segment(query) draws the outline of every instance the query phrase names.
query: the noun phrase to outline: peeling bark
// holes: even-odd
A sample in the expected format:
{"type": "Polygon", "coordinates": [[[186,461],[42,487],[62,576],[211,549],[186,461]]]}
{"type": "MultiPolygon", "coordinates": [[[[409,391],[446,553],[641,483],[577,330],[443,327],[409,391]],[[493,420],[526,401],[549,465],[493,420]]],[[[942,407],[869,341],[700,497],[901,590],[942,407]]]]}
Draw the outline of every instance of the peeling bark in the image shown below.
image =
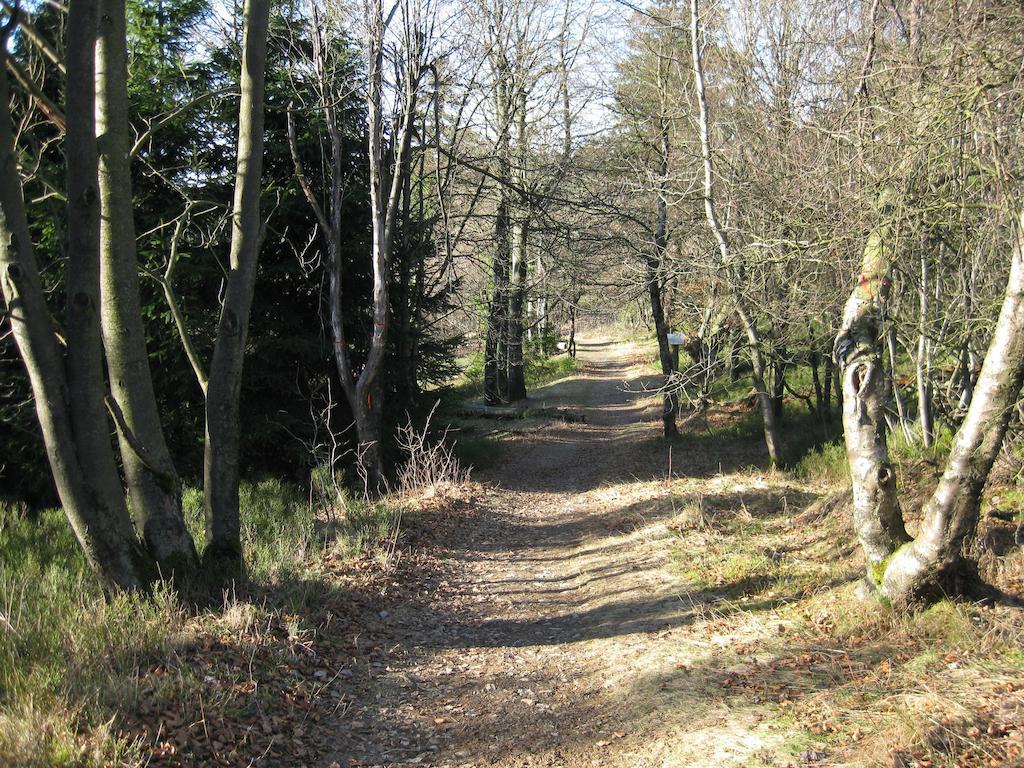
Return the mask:
{"type": "Polygon", "coordinates": [[[1002,308],[969,410],[955,438],[942,478],[925,506],[922,524],[915,540],[907,535],[897,497],[894,476],[887,449],[883,408],[887,393],[881,362],[881,305],[888,290],[889,194],[884,192],[881,198],[882,221],[867,239],[858,282],[846,305],[842,327],[835,344],[835,356],[843,371],[845,438],[853,483],[854,525],[867,558],[868,581],[881,597],[901,607],[944,591],[960,590],[962,576],[972,577],[975,570],[965,559],[963,550],[977,529],[981,493],[1001,446],[1024,376],[1024,221],[1017,212],[1011,268],[1002,308]]]}

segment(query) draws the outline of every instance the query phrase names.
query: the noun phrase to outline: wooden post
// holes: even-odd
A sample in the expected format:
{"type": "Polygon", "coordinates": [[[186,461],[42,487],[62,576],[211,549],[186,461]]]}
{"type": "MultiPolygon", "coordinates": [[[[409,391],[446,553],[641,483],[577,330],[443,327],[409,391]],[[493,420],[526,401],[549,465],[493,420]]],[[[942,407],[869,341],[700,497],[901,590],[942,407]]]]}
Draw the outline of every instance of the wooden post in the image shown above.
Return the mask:
{"type": "Polygon", "coordinates": [[[675,333],[669,332],[667,336],[668,343],[671,349],[672,365],[675,372],[679,372],[679,362],[680,348],[685,342],[685,336],[681,333],[675,333]]]}

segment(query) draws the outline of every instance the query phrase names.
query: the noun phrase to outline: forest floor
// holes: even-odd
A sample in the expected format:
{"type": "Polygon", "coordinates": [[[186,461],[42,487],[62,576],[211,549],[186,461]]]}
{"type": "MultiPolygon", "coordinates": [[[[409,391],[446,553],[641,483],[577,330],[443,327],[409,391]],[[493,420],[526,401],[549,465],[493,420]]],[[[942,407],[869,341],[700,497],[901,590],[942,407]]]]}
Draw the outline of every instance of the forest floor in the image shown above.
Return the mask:
{"type": "MultiPolygon", "coordinates": [[[[579,346],[581,371],[532,394],[538,405],[571,409],[586,421],[526,419],[500,429],[501,459],[475,476],[473,498],[452,511],[442,534],[422,541],[413,580],[374,622],[385,656],[358,676],[357,689],[333,718],[322,721],[318,743],[331,743],[318,766],[640,766],[1020,765],[1024,724],[1020,610],[944,604],[907,620],[855,598],[861,561],[838,494],[764,468],[762,444],[748,436],[691,432],[670,448],[661,438],[657,400],[643,389],[655,382],[646,345],[588,337],[579,346]]],[[[1021,574],[1019,552],[989,561],[1006,584],[1021,574]]]]}
{"type": "MultiPolygon", "coordinates": [[[[0,513],[0,764],[30,768],[207,768],[351,768],[355,766],[680,768],[874,766],[905,768],[1024,766],[1024,610],[947,600],[905,616],[857,594],[864,563],[850,524],[848,483],[842,447],[830,442],[785,470],[768,469],[757,417],[741,384],[719,390],[705,417],[688,419],[674,442],[662,438],[652,344],[611,331],[580,340],[580,364],[572,374],[533,391],[526,417],[501,421],[443,413],[484,463],[469,481],[414,483],[378,502],[343,497],[312,503],[305,490],[272,478],[243,486],[242,508],[250,578],[212,603],[190,604],[170,589],[103,600],[59,509],[33,516],[0,513]]],[[[977,555],[983,576],[1009,594],[1024,597],[1024,492],[1010,462],[986,491],[977,555]]],[[[941,451],[893,453],[909,529],[942,464],[941,451]]],[[[794,452],[829,433],[787,402],[787,442],[794,452]]],[[[201,493],[186,492],[186,518],[201,532],[201,493]]]]}

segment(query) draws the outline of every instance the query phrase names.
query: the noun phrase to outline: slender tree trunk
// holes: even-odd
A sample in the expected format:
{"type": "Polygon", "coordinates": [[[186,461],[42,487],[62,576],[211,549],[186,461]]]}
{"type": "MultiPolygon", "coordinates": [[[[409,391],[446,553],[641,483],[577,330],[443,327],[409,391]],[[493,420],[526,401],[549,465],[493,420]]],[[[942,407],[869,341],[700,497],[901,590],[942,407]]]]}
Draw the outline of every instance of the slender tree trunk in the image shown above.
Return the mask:
{"type": "Polygon", "coordinates": [[[515,191],[511,221],[510,268],[508,382],[508,398],[510,402],[525,400],[527,396],[525,374],[523,341],[524,337],[524,311],[528,274],[528,241],[530,221],[529,201],[525,193],[526,184],[527,142],[526,125],[527,95],[525,89],[519,89],[515,108],[515,149],[516,167],[513,174],[519,188],[515,191]]]}
{"type": "Polygon", "coordinates": [[[509,310],[508,377],[508,401],[513,402],[525,400],[527,396],[525,377],[524,344],[524,319],[523,314],[526,292],[526,283],[528,278],[527,259],[528,218],[524,205],[517,215],[512,225],[511,262],[510,278],[511,282],[509,310]]]}
{"type": "Polygon", "coordinates": [[[653,256],[647,259],[647,271],[646,276],[653,320],[658,343],[659,357],[662,373],[665,377],[664,386],[662,419],[665,438],[679,435],[676,419],[677,407],[677,397],[671,388],[673,384],[671,379],[674,369],[672,352],[667,339],[668,330],[662,303],[661,286],[657,268],[657,261],[653,256]]]}
{"type": "Polygon", "coordinates": [[[498,86],[495,91],[499,136],[497,150],[497,175],[500,181],[494,227],[494,252],[492,258],[492,293],[489,307],[485,348],[484,393],[485,402],[492,405],[504,402],[507,396],[508,300],[510,269],[509,232],[510,228],[507,183],[510,178],[509,148],[508,143],[509,117],[502,86],[498,86]]]}
{"type": "MultiPolygon", "coordinates": [[[[388,324],[391,311],[390,296],[391,270],[395,227],[404,183],[403,169],[409,168],[406,160],[410,151],[420,74],[421,48],[406,48],[403,77],[405,88],[400,121],[395,132],[390,169],[385,162],[383,77],[385,21],[380,0],[375,0],[366,7],[374,16],[367,20],[368,89],[367,93],[369,180],[372,242],[373,302],[372,314],[373,326],[365,363],[350,395],[359,442],[357,449],[367,481],[367,494],[376,496],[385,490],[381,443],[384,408],[383,391],[380,375],[388,350],[388,324]]],[[[422,32],[418,29],[414,35],[420,46],[423,41],[422,32]]]]}
{"type": "Polygon", "coordinates": [[[203,558],[208,567],[226,576],[237,575],[243,566],[239,516],[240,440],[239,404],[248,327],[261,241],[260,201],[264,136],[264,92],[270,1],[266,0],[245,0],[240,89],[239,123],[234,198],[231,225],[230,270],[220,315],[211,363],[206,406],[206,432],[204,478],[207,545],[203,558]]]}
{"type": "Polygon", "coordinates": [[[568,352],[571,357],[575,359],[577,354],[576,345],[577,309],[576,305],[574,303],[570,308],[570,331],[567,344],[568,352]]]}
{"type": "Polygon", "coordinates": [[[934,427],[932,409],[932,387],[930,377],[931,360],[930,362],[931,347],[928,337],[930,263],[926,250],[927,240],[923,240],[920,261],[919,314],[918,342],[916,366],[917,378],[918,413],[923,445],[928,449],[934,442],[934,427]]]}
{"type": "MultiPolygon", "coordinates": [[[[56,488],[65,513],[92,569],[109,588],[140,589],[148,579],[148,560],[137,541],[121,488],[108,475],[114,460],[107,419],[99,407],[105,388],[95,369],[101,354],[96,308],[99,289],[98,248],[95,225],[95,153],[91,119],[84,113],[91,109],[91,84],[68,101],[68,151],[83,150],[68,170],[69,214],[69,291],[72,308],[69,320],[84,323],[74,331],[73,343],[93,347],[74,351],[74,360],[68,360],[72,378],[69,382],[42,289],[29,229],[14,140],[8,83],[4,69],[0,66],[0,279],[14,336],[33,391],[36,412],[56,488]],[[106,456],[83,456],[88,451],[106,452],[106,456]]],[[[74,81],[91,76],[91,64],[96,36],[97,5],[86,0],[75,0],[69,10],[68,63],[79,68],[74,81]]],[[[7,40],[1,40],[0,56],[6,56],[7,40]]]]}
{"type": "Polygon", "coordinates": [[[664,437],[678,436],[677,418],[678,406],[678,394],[674,391],[675,382],[672,377],[676,367],[668,339],[669,328],[664,305],[664,287],[662,279],[662,271],[668,247],[668,212],[667,191],[670,157],[670,146],[669,125],[665,115],[664,93],[665,87],[660,81],[660,62],[659,58],[659,92],[662,97],[658,153],[658,183],[656,199],[657,217],[654,235],[654,254],[646,258],[646,276],[652,316],[659,349],[659,356],[664,382],[662,421],[664,437]]]}
{"type": "Polygon", "coordinates": [[[896,407],[900,427],[906,439],[910,441],[912,434],[910,430],[910,424],[896,378],[897,367],[896,348],[896,341],[895,327],[889,322],[885,336],[889,359],[889,366],[888,373],[891,390],[896,407]]]}
{"type": "Polygon", "coordinates": [[[97,499],[109,506],[118,519],[127,520],[129,516],[113,447],[105,402],[107,384],[104,373],[103,341],[100,318],[100,204],[95,99],[96,51],[99,15],[99,0],[77,0],[69,7],[67,51],[68,72],[66,105],[67,129],[66,133],[68,242],[66,275],[67,291],[67,342],[66,365],[72,425],[77,452],[86,484],[97,499]]]}
{"type": "Polygon", "coordinates": [[[976,566],[964,559],[964,548],[976,533],[980,510],[981,494],[1000,449],[1024,380],[1024,212],[1017,211],[1014,226],[1011,267],[1000,315],[976,385],[975,395],[954,440],[944,472],[936,489],[924,507],[923,518],[916,539],[892,554],[878,584],[881,594],[895,603],[903,604],[943,591],[970,591],[977,577],[976,566]]]}
{"type": "Polygon", "coordinates": [[[773,408],[776,418],[781,421],[783,417],[786,369],[786,360],[787,350],[783,347],[779,347],[772,362],[772,373],[773,379],[772,400],[773,408]]]}
{"type": "Polygon", "coordinates": [[[823,399],[822,403],[823,407],[822,415],[826,421],[831,422],[832,414],[832,407],[831,402],[832,398],[833,382],[835,375],[835,363],[832,355],[828,355],[825,360],[823,383],[823,399]]]}
{"type": "MultiPolygon", "coordinates": [[[[704,81],[700,39],[699,0],[690,0],[691,22],[690,28],[692,61],[694,73],[694,85],[698,106],[698,114],[704,171],[704,205],[707,221],[718,245],[720,262],[718,269],[729,272],[731,260],[728,241],[717,217],[714,198],[714,175],[711,149],[708,110],[704,81]]],[[[762,344],[759,332],[731,275],[729,281],[729,290],[743,329],[746,335],[752,363],[752,378],[762,414],[765,440],[770,460],[773,465],[781,465],[783,461],[783,449],[778,418],[765,382],[766,366],[762,351],[762,344]]]]}
{"type": "Polygon", "coordinates": [[[189,571],[196,565],[196,552],[182,515],[180,482],[164,437],[150,371],[139,294],[138,267],[129,152],[131,145],[128,120],[126,25],[124,0],[102,0],[96,56],[96,128],[99,150],[99,190],[103,214],[100,223],[101,309],[103,336],[112,395],[120,414],[118,421],[121,456],[130,493],[132,510],[146,547],[160,565],[165,576],[183,569],[189,571]]]}
{"type": "Polygon", "coordinates": [[[529,232],[529,201],[526,197],[526,89],[520,89],[516,97],[515,112],[515,159],[516,167],[512,174],[518,188],[513,195],[510,259],[509,282],[509,356],[508,393],[510,403],[526,399],[526,371],[524,366],[522,342],[523,336],[523,309],[526,299],[526,283],[529,261],[527,251],[529,232]]]}
{"type": "Polygon", "coordinates": [[[819,418],[824,420],[825,414],[827,407],[825,400],[820,371],[820,357],[814,337],[812,335],[811,342],[811,349],[808,360],[811,369],[812,379],[812,383],[815,394],[815,409],[819,418]]]}

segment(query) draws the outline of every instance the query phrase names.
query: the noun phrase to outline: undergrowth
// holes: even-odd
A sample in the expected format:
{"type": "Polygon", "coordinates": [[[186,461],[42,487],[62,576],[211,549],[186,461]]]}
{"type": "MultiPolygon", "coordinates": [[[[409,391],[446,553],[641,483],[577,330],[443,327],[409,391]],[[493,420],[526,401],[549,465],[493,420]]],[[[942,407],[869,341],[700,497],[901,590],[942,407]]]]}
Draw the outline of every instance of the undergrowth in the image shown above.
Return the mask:
{"type": "MultiPolygon", "coordinates": [[[[547,356],[528,350],[524,361],[526,386],[529,391],[569,375],[578,370],[579,365],[577,359],[565,354],[547,356]]],[[[478,351],[461,359],[463,374],[451,389],[457,398],[466,399],[481,395],[483,391],[484,369],[484,354],[478,351]]]]}
{"type": "MultiPolygon", "coordinates": [[[[225,598],[223,610],[194,611],[186,607],[167,584],[157,584],[150,595],[120,594],[105,598],[87,565],[60,509],[29,515],[9,506],[0,506],[0,766],[81,766],[141,763],[153,743],[122,721],[121,714],[140,709],[140,699],[165,699],[187,711],[189,702],[203,686],[203,675],[180,674],[156,689],[146,670],[165,669],[195,639],[213,631],[228,617],[243,614],[260,617],[260,624],[290,626],[299,633],[304,622],[286,618],[286,613],[321,603],[332,588],[330,572],[312,570],[309,563],[387,550],[397,533],[397,511],[387,504],[347,499],[342,507],[311,504],[305,491],[275,479],[242,484],[240,502],[247,582],[225,598]]],[[[202,492],[191,488],[184,493],[184,512],[200,549],[203,543],[202,492]]]]}

